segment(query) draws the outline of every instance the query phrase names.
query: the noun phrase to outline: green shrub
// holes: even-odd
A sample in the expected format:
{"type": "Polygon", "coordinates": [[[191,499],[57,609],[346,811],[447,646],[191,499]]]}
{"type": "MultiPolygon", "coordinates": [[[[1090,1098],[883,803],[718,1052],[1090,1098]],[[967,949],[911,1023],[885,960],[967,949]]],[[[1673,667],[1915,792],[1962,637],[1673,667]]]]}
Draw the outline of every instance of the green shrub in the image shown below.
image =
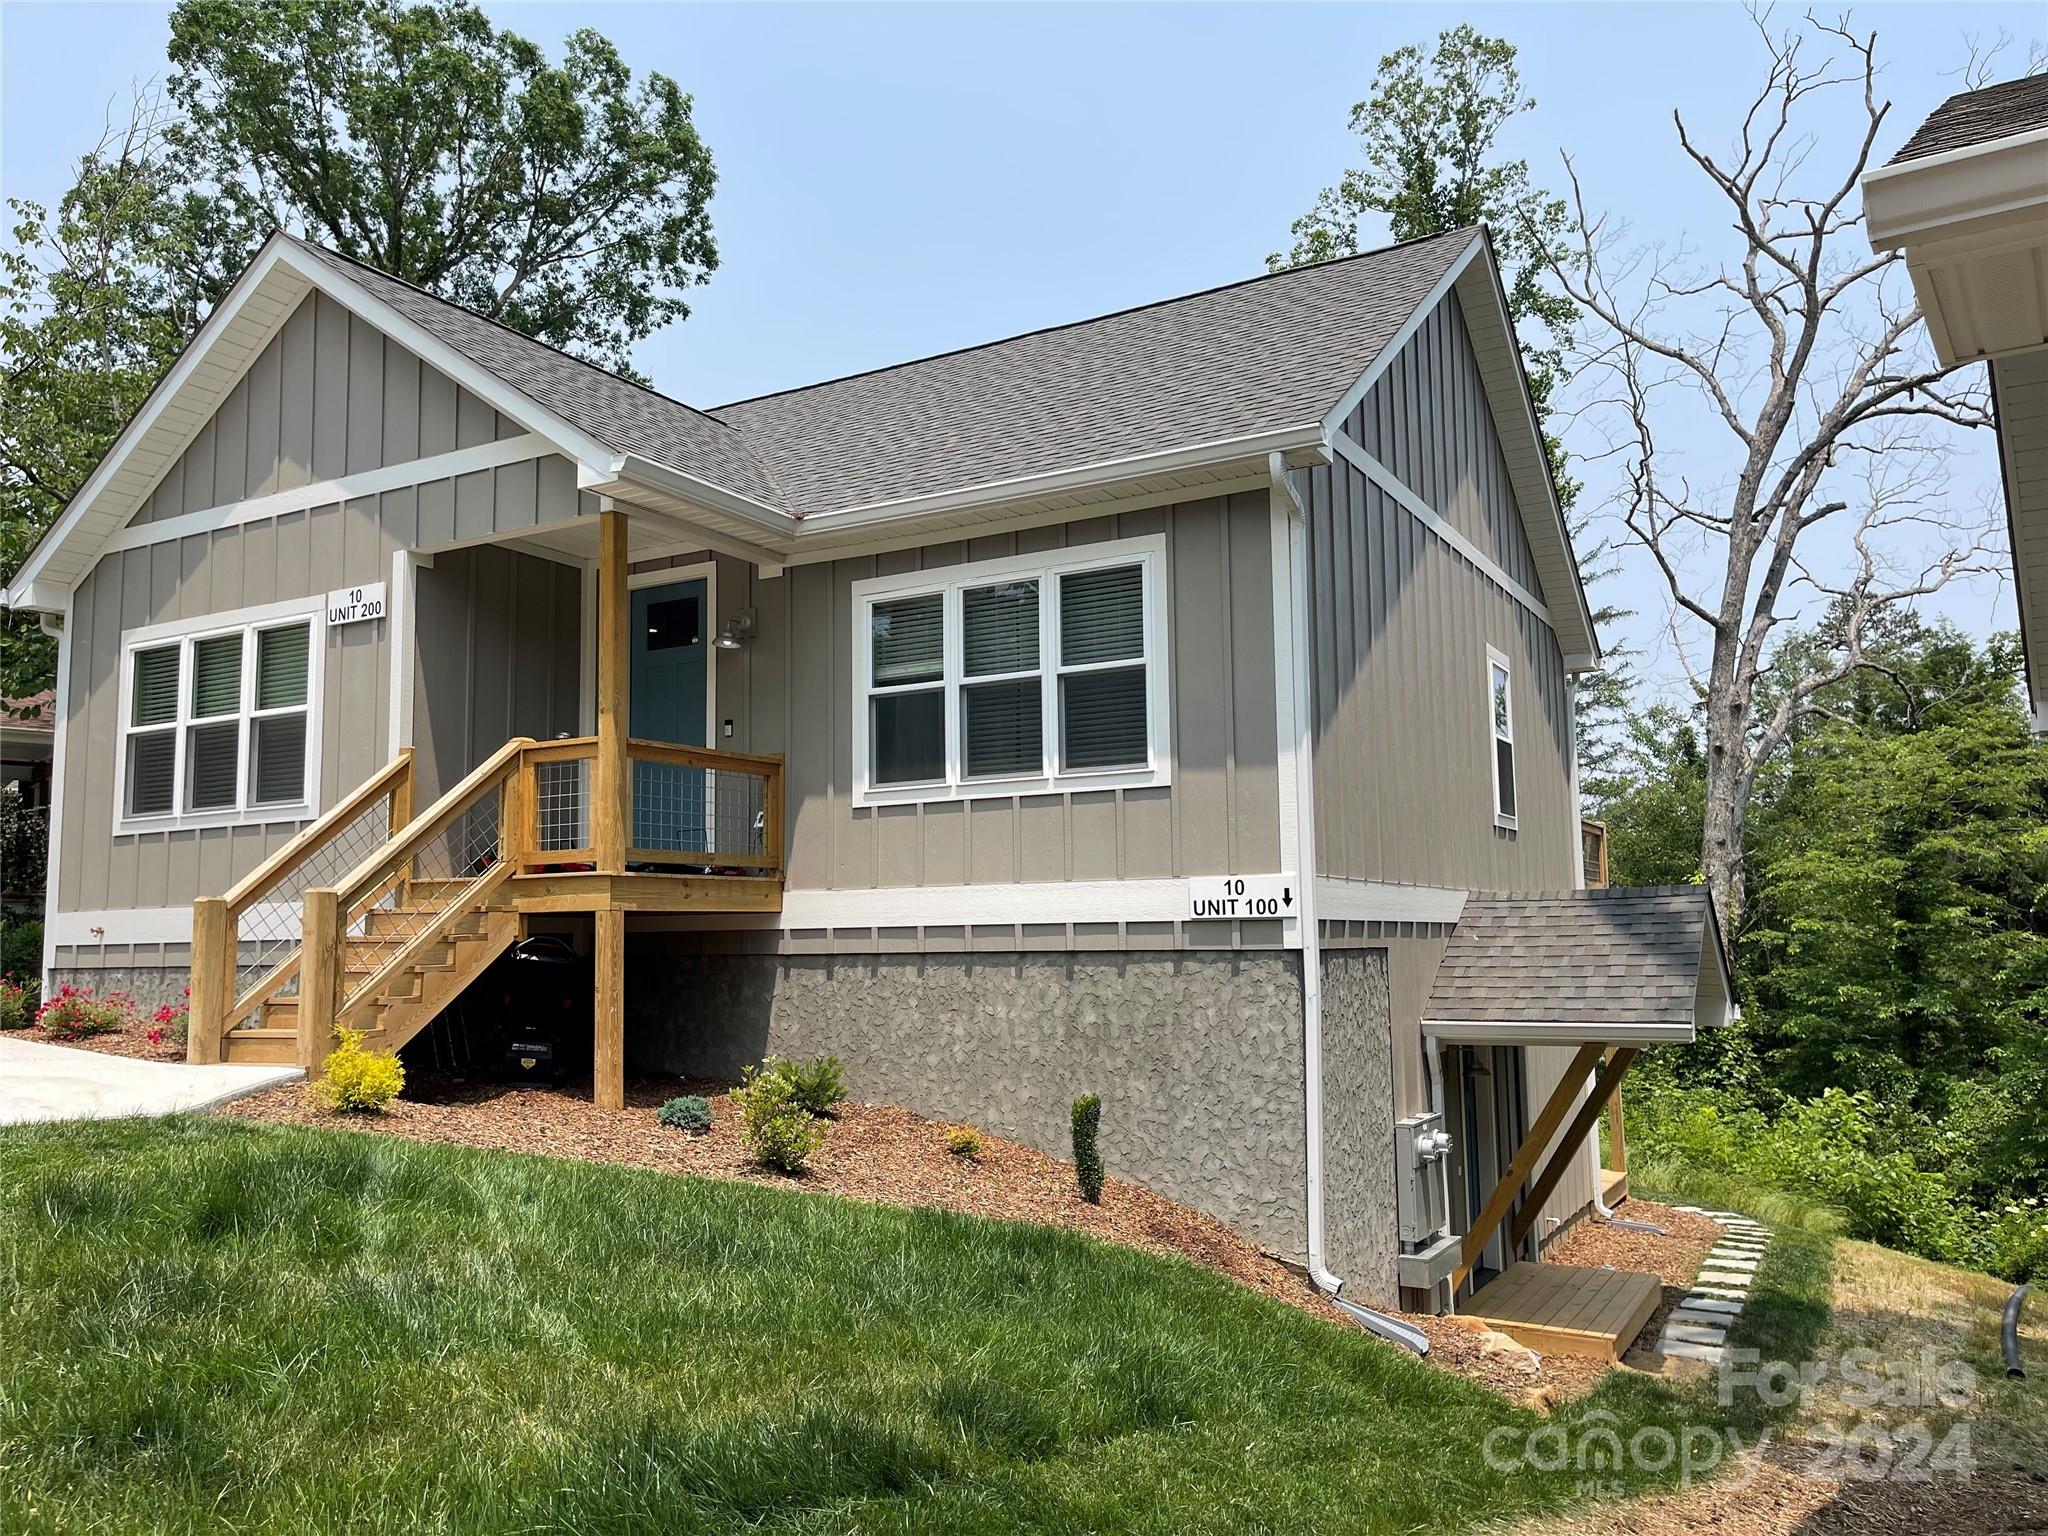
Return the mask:
{"type": "Polygon", "coordinates": [[[1100,1096],[1091,1094],[1075,1099],[1071,1111],[1072,1139],[1077,1183],[1084,1199],[1093,1204],[1100,1204],[1104,1180],[1104,1172],[1098,1148],[1098,1139],[1101,1105],[1100,1096]]]}
{"type": "Polygon", "coordinates": [[[2040,1283],[2048,1280],[2048,1206],[2037,1196],[2005,1207],[1998,1215],[1987,1240],[1988,1255],[1987,1266],[1992,1273],[2017,1283],[2040,1283]]]}
{"type": "Polygon", "coordinates": [[[331,1110],[349,1112],[382,1112],[403,1089],[405,1078],[404,1067],[395,1055],[362,1050],[363,1033],[345,1029],[340,1031],[340,1044],[324,1060],[322,1077],[310,1087],[316,1101],[331,1110]]]}
{"type": "Polygon", "coordinates": [[[89,990],[65,983],[56,996],[43,1003],[37,1012],[35,1022],[51,1039],[74,1040],[122,1030],[134,1019],[133,1001],[124,993],[114,992],[100,998],[89,990]]]}
{"type": "Polygon", "coordinates": [[[657,1111],[657,1119],[661,1124],[682,1130],[692,1135],[708,1132],[712,1127],[713,1121],[709,1102],[701,1096],[684,1094],[666,1101],[657,1111]]]}
{"type": "Polygon", "coordinates": [[[831,1118],[833,1109],[846,1098],[843,1067],[837,1056],[825,1055],[801,1062],[771,1058],[766,1065],[767,1071],[782,1078],[789,1085],[791,1099],[814,1116],[831,1118]]]}
{"type": "Polygon", "coordinates": [[[33,981],[16,982],[12,977],[0,977],[0,1031],[16,1031],[27,1028],[36,1022],[37,984],[33,981]]]}
{"type": "Polygon", "coordinates": [[[947,1140],[947,1150],[955,1156],[971,1161],[978,1160],[984,1145],[982,1134],[975,1127],[962,1125],[950,1128],[947,1140]]]}
{"type": "Polygon", "coordinates": [[[43,925],[41,920],[0,917],[0,975],[24,978],[39,977],[43,960],[43,925]]]}
{"type": "Polygon", "coordinates": [[[754,1162],[763,1167],[793,1175],[803,1173],[810,1157],[822,1143],[824,1132],[808,1109],[796,1099],[792,1083],[771,1064],[766,1070],[746,1069],[742,1086],[731,1094],[741,1113],[742,1132],[754,1162]]]}

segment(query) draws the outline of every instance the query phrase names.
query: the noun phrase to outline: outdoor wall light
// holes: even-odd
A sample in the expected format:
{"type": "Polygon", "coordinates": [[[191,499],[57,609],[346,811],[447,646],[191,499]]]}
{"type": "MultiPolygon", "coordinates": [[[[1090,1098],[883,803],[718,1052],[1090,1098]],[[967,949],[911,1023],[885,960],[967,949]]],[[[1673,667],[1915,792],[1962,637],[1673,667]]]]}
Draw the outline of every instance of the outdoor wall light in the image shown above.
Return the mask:
{"type": "Polygon", "coordinates": [[[726,651],[737,651],[755,638],[756,612],[752,609],[744,609],[736,612],[714,639],[713,643],[716,648],[726,651]]]}

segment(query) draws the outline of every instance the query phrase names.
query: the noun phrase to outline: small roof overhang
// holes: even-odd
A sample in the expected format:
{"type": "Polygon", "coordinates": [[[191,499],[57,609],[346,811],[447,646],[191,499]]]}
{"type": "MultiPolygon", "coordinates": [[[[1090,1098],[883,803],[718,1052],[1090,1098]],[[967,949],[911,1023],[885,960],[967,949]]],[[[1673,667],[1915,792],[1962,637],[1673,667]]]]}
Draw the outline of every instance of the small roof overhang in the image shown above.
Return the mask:
{"type": "Polygon", "coordinates": [[[1525,894],[1476,893],[1469,898],[1437,971],[1421,1028],[1442,1041],[1475,1043],[1648,1045],[1692,1042],[1700,1029],[1722,1027],[1738,1016],[1720,934],[1705,886],[1594,889],[1525,894]]]}

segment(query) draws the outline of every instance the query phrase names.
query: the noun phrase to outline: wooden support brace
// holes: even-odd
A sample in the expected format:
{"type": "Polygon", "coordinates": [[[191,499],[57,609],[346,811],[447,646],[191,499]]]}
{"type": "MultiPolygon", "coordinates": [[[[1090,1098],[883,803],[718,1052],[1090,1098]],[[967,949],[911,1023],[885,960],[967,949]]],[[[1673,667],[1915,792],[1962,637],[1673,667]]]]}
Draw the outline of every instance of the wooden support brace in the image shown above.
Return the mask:
{"type": "Polygon", "coordinates": [[[1589,1043],[1580,1048],[1489,1196],[1481,1212],[1463,1238],[1458,1266],[1451,1279],[1453,1291],[1464,1282],[1552,1137],[1570,1111],[1574,1099],[1604,1051],[1600,1043],[1589,1043]]]}
{"type": "Polygon", "coordinates": [[[1609,1138],[1609,1159],[1607,1166],[1618,1172],[1627,1173],[1627,1159],[1621,1088],[1617,1080],[1607,1103],[1609,1138]]]}
{"type": "Polygon", "coordinates": [[[1639,1052],[1636,1048],[1625,1047],[1614,1050],[1608,1057],[1592,1090],[1566,1130],[1556,1149],[1517,1215],[1511,1231],[1511,1243],[1519,1245],[1535,1222],[1544,1204],[1555,1190],[1591,1132],[1611,1093],[1617,1091],[1620,1082],[1639,1052]]]}
{"type": "Polygon", "coordinates": [[[621,1109],[624,1105],[623,990],[625,911],[615,906],[599,908],[595,914],[594,971],[594,1103],[601,1109],[621,1109]]]}

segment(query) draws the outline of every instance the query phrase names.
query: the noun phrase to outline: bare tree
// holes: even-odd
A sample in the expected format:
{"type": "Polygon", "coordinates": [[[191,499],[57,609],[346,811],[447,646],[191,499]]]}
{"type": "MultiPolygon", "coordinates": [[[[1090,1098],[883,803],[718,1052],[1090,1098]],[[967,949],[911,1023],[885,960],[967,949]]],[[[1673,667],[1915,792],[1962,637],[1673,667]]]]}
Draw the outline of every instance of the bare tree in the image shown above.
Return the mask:
{"type": "Polygon", "coordinates": [[[1703,672],[1707,789],[1701,868],[1727,934],[1740,919],[1746,814],[1759,769],[1819,707],[1814,695],[1868,661],[1863,644],[1874,614],[1927,595],[1977,564],[1988,531],[1982,509],[1949,510],[1945,461],[1969,428],[1991,424],[1982,369],[1952,377],[1933,357],[1899,256],[1872,253],[1863,235],[1859,186],[1890,104],[1877,99],[1876,38],[1806,16],[1804,26],[1776,33],[1766,12],[1751,11],[1769,65],[1726,154],[1711,152],[1676,112],[1678,146],[1726,202],[1735,242],[1729,259],[1706,265],[1691,252],[1629,242],[1626,229],[1587,214],[1585,194],[1568,156],[1578,231],[1555,272],[1594,324],[1583,345],[1581,383],[1592,395],[1582,413],[1608,434],[1604,454],[1622,469],[1615,501],[1622,524],[1662,576],[1679,619],[1704,628],[1711,656],[1703,672]],[[1791,589],[1804,583],[1831,600],[1843,620],[1828,660],[1794,680],[1759,719],[1757,689],[1776,648],[1774,632],[1798,612],[1791,589]],[[1700,410],[1730,444],[1725,471],[1699,484],[1659,431],[1700,410]],[[1810,127],[1817,109],[1846,92],[1861,93],[1860,133],[1846,140],[1810,127]]]}

